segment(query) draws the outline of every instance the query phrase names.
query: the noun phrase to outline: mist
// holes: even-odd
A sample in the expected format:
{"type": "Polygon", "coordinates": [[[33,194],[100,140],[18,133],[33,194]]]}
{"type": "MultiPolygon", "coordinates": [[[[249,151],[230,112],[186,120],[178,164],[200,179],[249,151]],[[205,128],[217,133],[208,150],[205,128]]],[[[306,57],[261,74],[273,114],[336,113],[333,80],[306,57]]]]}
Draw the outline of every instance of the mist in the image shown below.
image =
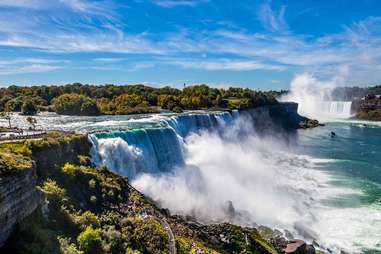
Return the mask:
{"type": "Polygon", "coordinates": [[[343,101],[334,101],[332,98],[332,93],[334,89],[345,84],[346,76],[345,71],[341,71],[338,75],[329,80],[320,80],[310,73],[305,73],[294,76],[296,77],[291,81],[290,88],[290,92],[287,94],[279,98],[280,101],[290,101],[299,103],[298,113],[304,116],[315,119],[322,120],[337,118],[347,118],[351,117],[351,103],[343,101]]]}
{"type": "Polygon", "coordinates": [[[280,229],[286,229],[292,232],[295,237],[312,240],[321,238],[318,231],[314,231],[313,226],[319,220],[313,212],[319,200],[348,191],[341,189],[326,189],[331,176],[316,169],[323,160],[291,153],[286,144],[279,140],[258,137],[245,119],[241,117],[232,128],[227,128],[223,133],[205,132],[190,135],[184,142],[184,150],[185,166],[177,168],[170,172],[159,174],[140,174],[132,181],[132,185],[175,214],[190,215],[199,221],[206,223],[227,222],[248,226],[264,225],[280,229]]]}

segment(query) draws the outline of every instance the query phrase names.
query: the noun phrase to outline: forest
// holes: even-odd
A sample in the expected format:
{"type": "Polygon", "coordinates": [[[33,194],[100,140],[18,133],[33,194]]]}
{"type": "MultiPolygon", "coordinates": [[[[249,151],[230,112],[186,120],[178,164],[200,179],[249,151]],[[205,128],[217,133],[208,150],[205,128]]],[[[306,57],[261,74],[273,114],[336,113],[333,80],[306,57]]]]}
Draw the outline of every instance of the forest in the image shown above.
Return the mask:
{"type": "Polygon", "coordinates": [[[56,112],[57,114],[70,115],[110,115],[121,114],[154,113],[163,110],[167,110],[179,113],[184,110],[233,108],[247,108],[273,104],[277,103],[276,98],[283,92],[271,91],[260,91],[247,88],[234,88],[222,89],[212,88],[204,84],[185,87],[182,89],[173,88],[168,86],[160,88],[151,87],[139,84],[122,86],[114,85],[85,85],[78,83],[74,83],[60,86],[11,86],[0,89],[0,112],[20,112],[25,115],[34,115],[38,112],[45,111],[56,112]]]}

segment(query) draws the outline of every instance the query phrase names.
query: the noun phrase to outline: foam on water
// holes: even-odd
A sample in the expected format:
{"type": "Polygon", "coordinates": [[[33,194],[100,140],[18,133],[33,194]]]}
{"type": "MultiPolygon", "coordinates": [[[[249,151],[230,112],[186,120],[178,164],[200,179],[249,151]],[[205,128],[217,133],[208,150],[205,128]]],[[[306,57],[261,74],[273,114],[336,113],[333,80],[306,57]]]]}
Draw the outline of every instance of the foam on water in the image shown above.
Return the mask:
{"type": "MultiPolygon", "coordinates": [[[[341,248],[351,253],[360,253],[366,249],[380,250],[380,204],[365,204],[360,201],[366,193],[351,183],[346,176],[330,171],[331,166],[345,161],[318,156],[303,155],[278,140],[258,137],[247,120],[240,117],[237,111],[230,112],[193,112],[177,115],[169,114],[138,116],[123,116],[88,118],[44,117],[40,122],[88,131],[96,131],[88,136],[93,144],[92,155],[93,162],[98,165],[105,165],[110,169],[122,175],[127,175],[135,187],[175,213],[193,215],[203,222],[215,222],[228,221],[244,225],[262,224],[275,228],[288,230],[298,237],[308,240],[316,239],[322,246],[329,248],[336,254],[341,248]]],[[[352,131],[343,127],[339,137],[352,131]]]]}

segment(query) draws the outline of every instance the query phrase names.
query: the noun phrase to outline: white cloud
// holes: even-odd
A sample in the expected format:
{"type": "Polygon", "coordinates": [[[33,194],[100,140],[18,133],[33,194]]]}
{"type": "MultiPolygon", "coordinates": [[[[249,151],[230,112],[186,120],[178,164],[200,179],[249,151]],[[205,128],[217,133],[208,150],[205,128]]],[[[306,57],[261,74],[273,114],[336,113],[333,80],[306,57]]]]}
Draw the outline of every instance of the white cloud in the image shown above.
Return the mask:
{"type": "Polygon", "coordinates": [[[42,64],[30,64],[32,65],[18,66],[5,66],[7,67],[0,66],[0,75],[8,75],[17,74],[36,73],[41,73],[53,71],[61,68],[58,66],[42,64]]]}
{"type": "MultiPolygon", "coordinates": [[[[267,1],[260,8],[258,17],[267,30],[263,32],[252,32],[236,26],[223,30],[220,26],[214,30],[208,30],[179,28],[177,32],[156,34],[144,32],[131,34],[126,28],[126,24],[114,12],[117,7],[117,1],[59,0],[0,0],[0,46],[21,47],[42,51],[46,54],[85,52],[96,52],[113,53],[112,57],[94,58],[93,63],[106,65],[97,68],[115,68],[111,64],[129,63],[130,71],[165,64],[177,65],[186,68],[213,70],[221,70],[244,71],[260,69],[282,71],[291,68],[302,71],[310,71],[328,74],[334,72],[341,66],[347,66],[353,77],[370,77],[374,80],[381,77],[379,70],[381,55],[381,17],[371,17],[344,27],[342,32],[318,37],[293,34],[286,21],[286,7],[282,6],[277,10],[271,9],[271,2],[267,1]],[[136,61],[127,58],[125,54],[140,54],[145,56],[145,61],[136,61]],[[37,10],[50,8],[48,14],[37,10]],[[17,23],[13,20],[17,15],[17,23]]],[[[154,4],[168,8],[179,6],[194,6],[208,1],[168,0],[157,0],[154,4]]],[[[47,65],[55,63],[28,63],[33,64],[47,65]]]]}
{"type": "Polygon", "coordinates": [[[125,60],[122,58],[97,58],[93,59],[94,62],[105,63],[112,63],[119,62],[125,60]]]}
{"type": "Polygon", "coordinates": [[[171,8],[180,6],[184,6],[193,7],[201,3],[209,2],[207,1],[209,0],[153,0],[153,3],[159,6],[166,8],[171,8]]]}
{"type": "Polygon", "coordinates": [[[216,59],[211,60],[200,59],[198,60],[175,60],[169,63],[181,66],[185,68],[199,69],[212,70],[222,70],[241,71],[260,70],[258,69],[267,70],[278,70],[276,71],[284,70],[284,67],[282,66],[269,65],[253,61],[241,60],[216,59]]]}
{"type": "Polygon", "coordinates": [[[283,32],[287,30],[288,28],[287,22],[285,20],[285,12],[286,8],[283,4],[280,8],[278,12],[273,11],[270,5],[271,1],[266,1],[261,7],[258,15],[260,20],[265,27],[267,29],[273,32],[283,32]]]}
{"type": "Polygon", "coordinates": [[[41,58],[15,58],[13,59],[0,59],[0,75],[22,74],[29,73],[41,73],[53,71],[61,68],[70,61],[66,60],[61,60],[41,58]]]}

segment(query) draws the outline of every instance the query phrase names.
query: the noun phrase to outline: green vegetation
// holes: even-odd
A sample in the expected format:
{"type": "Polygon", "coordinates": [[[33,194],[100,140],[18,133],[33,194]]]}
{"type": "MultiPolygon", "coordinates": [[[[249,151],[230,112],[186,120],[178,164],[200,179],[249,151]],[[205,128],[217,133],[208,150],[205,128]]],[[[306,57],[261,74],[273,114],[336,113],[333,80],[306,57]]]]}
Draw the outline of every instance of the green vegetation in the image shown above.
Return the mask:
{"type": "Polygon", "coordinates": [[[28,99],[24,100],[21,106],[21,110],[22,114],[27,115],[35,115],[37,112],[37,108],[35,104],[32,100],[33,99],[28,99]]]}
{"type": "Polygon", "coordinates": [[[78,244],[80,249],[83,250],[84,253],[88,254],[97,253],[101,253],[103,252],[102,245],[102,240],[101,236],[102,232],[100,229],[94,229],[90,226],[88,226],[84,231],[80,233],[77,239],[78,244]]]}
{"type": "Polygon", "coordinates": [[[176,112],[181,112],[184,110],[218,108],[246,108],[277,103],[275,99],[280,93],[274,91],[264,92],[253,90],[246,88],[237,88],[221,89],[211,88],[206,85],[198,85],[186,87],[182,90],[169,87],[155,88],[142,85],[130,85],[126,86],[106,85],[102,86],[84,85],[77,83],[61,86],[44,86],[22,87],[12,86],[0,89],[0,111],[15,112],[22,112],[27,115],[32,115],[39,111],[54,111],[59,114],[76,115],[123,114],[147,113],[158,112],[159,107],[176,112]]]}
{"type": "Polygon", "coordinates": [[[6,143],[0,144],[0,175],[4,174],[8,174],[16,171],[21,170],[31,169],[33,166],[33,162],[30,157],[31,152],[27,146],[22,142],[18,142],[16,143],[6,143]]]}
{"type": "Polygon", "coordinates": [[[168,212],[160,209],[150,200],[130,186],[126,177],[120,176],[109,171],[105,167],[94,168],[89,165],[89,158],[84,154],[79,154],[77,145],[78,141],[87,142],[83,135],[67,134],[54,132],[48,134],[44,139],[17,143],[0,144],[0,155],[4,153],[11,157],[3,163],[14,170],[22,164],[16,163],[20,155],[25,161],[23,168],[29,168],[35,164],[37,168],[38,188],[43,192],[46,199],[35,212],[19,224],[15,232],[5,247],[0,252],[19,254],[23,253],[56,254],[86,254],[90,253],[109,254],[120,254],[131,253],[135,254],[144,253],[160,254],[169,253],[169,238],[168,229],[164,227],[163,219],[167,221],[175,237],[178,253],[276,253],[271,245],[261,238],[255,229],[251,229],[225,224],[204,226],[200,225],[189,226],[186,221],[178,217],[170,217],[168,212]],[[47,156],[67,149],[71,155],[63,155],[67,160],[63,161],[57,156],[47,156]]]}
{"type": "Polygon", "coordinates": [[[52,100],[52,104],[54,111],[59,114],[72,115],[99,115],[100,113],[99,109],[95,101],[90,98],[89,97],[73,93],[69,94],[64,94],[52,100]]]}
{"type": "Polygon", "coordinates": [[[381,110],[369,110],[371,111],[367,111],[359,112],[356,116],[356,118],[364,120],[377,121],[381,121],[381,110]]]}
{"type": "Polygon", "coordinates": [[[200,253],[211,254],[217,254],[221,253],[217,251],[207,247],[203,244],[199,242],[189,238],[183,237],[177,237],[176,240],[177,248],[177,252],[180,254],[189,254],[187,253],[194,254],[200,253]]]}

